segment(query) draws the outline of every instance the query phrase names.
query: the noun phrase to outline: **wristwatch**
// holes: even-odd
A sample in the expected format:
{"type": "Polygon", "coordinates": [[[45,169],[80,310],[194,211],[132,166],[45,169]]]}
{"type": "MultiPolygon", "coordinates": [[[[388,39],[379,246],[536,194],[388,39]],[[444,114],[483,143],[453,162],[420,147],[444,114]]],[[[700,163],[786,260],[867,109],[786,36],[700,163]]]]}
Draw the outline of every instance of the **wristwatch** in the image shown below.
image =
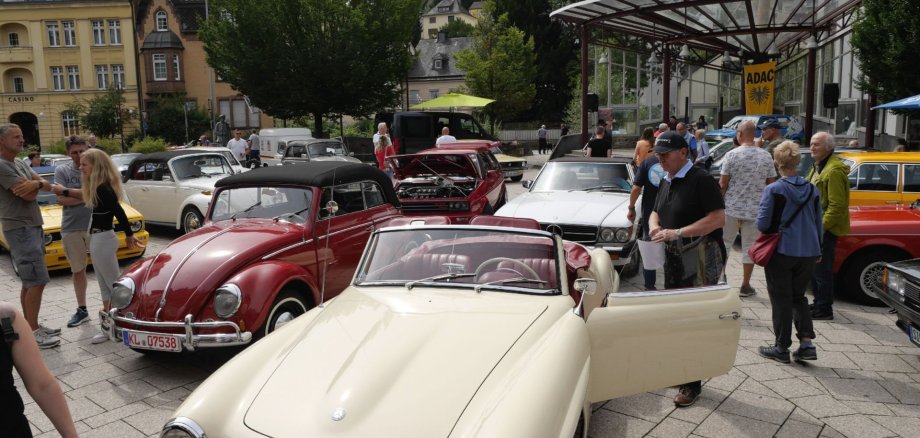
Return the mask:
{"type": "Polygon", "coordinates": [[[677,238],[682,238],[682,228],[678,228],[676,232],[677,238]]]}
{"type": "Polygon", "coordinates": [[[63,196],[65,197],[69,197],[70,195],[69,189],[67,189],[65,188],[62,192],[63,196]]]}

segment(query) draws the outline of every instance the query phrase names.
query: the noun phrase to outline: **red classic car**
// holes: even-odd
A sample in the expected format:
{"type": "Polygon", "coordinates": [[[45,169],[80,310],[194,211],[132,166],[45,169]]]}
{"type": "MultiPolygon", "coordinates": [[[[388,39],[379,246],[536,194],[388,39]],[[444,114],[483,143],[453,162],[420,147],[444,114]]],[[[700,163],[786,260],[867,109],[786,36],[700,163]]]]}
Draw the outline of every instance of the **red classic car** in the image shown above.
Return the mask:
{"type": "Polygon", "coordinates": [[[860,303],[879,305],[878,294],[879,289],[885,287],[882,283],[882,273],[886,263],[920,257],[920,203],[915,202],[911,205],[869,206],[850,207],[851,230],[849,234],[838,239],[835,256],[836,285],[849,296],[860,303]]]}
{"type": "Polygon", "coordinates": [[[398,215],[396,194],[387,175],[369,165],[343,162],[311,162],[298,166],[272,166],[226,177],[217,182],[204,226],[173,241],[156,256],[142,260],[127,269],[114,287],[111,312],[101,314],[102,326],[111,339],[138,350],[182,351],[208,347],[244,345],[273,331],[316,305],[339,294],[350,282],[372,230],[398,215]]]}
{"type": "Polygon", "coordinates": [[[440,215],[448,217],[455,224],[467,224],[472,217],[483,214],[491,215],[506,202],[507,196],[502,169],[486,143],[480,145],[465,143],[424,150],[416,154],[400,155],[388,158],[388,164],[394,171],[396,193],[405,215],[440,215]]]}

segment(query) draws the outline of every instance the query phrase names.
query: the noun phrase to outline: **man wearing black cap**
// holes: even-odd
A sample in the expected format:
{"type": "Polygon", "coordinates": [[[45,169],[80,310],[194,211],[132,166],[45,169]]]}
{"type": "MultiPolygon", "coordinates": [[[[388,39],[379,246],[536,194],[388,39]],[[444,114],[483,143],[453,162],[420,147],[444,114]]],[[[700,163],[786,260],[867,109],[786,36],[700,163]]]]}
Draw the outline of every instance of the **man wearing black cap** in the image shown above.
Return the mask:
{"type": "Polygon", "coordinates": [[[762,135],[761,140],[763,148],[772,155],[774,148],[784,141],[782,134],[782,126],[779,121],[774,118],[768,118],[757,128],[761,129],[762,135]]]}
{"type": "MultiPolygon", "coordinates": [[[[664,273],[666,289],[717,284],[725,267],[725,249],[722,242],[722,228],[725,222],[724,205],[719,187],[707,171],[694,166],[689,159],[689,146],[681,135],[674,131],[668,131],[659,136],[653,149],[660,161],[661,166],[667,173],[661,182],[655,204],[649,219],[649,235],[653,241],[666,243],[664,273]]],[[[694,404],[701,391],[701,381],[682,384],[674,400],[675,406],[684,407],[694,404]]]]}

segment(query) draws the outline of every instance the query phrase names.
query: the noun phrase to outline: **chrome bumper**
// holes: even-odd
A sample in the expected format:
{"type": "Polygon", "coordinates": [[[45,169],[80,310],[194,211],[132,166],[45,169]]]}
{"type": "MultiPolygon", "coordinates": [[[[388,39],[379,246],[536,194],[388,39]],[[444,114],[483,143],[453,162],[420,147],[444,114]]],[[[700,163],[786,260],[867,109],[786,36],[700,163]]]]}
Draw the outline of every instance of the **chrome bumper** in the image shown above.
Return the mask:
{"type": "Polygon", "coordinates": [[[252,341],[252,332],[242,332],[237,324],[227,321],[194,322],[191,314],[186,315],[183,322],[164,322],[144,321],[117,315],[118,309],[113,308],[107,313],[103,311],[99,312],[102,330],[112,342],[124,342],[122,333],[126,331],[144,334],[165,334],[153,331],[126,329],[119,327],[119,323],[136,325],[141,327],[160,328],[180,328],[184,330],[184,334],[167,334],[180,337],[182,346],[191,352],[198,348],[225,347],[245,345],[252,341]],[[196,334],[195,331],[205,328],[213,329],[218,328],[227,328],[232,329],[234,333],[196,334]]]}
{"type": "Polygon", "coordinates": [[[523,175],[525,169],[521,168],[516,168],[506,169],[502,168],[504,177],[514,177],[523,175]]]}
{"type": "Polygon", "coordinates": [[[638,254],[635,254],[637,246],[634,241],[621,244],[595,244],[595,248],[602,249],[610,254],[612,263],[615,266],[620,266],[629,264],[632,258],[638,254]],[[613,259],[614,255],[618,258],[613,259]]]}

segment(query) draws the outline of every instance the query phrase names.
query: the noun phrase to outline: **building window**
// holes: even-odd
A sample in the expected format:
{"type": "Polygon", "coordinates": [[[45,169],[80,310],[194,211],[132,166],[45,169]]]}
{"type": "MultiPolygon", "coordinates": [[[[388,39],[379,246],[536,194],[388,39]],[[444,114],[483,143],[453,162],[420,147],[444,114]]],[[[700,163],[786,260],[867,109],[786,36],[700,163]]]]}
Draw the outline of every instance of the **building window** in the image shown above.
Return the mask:
{"type": "Polygon", "coordinates": [[[431,24],[435,24],[437,20],[436,17],[433,16],[429,18],[429,23],[431,24]]]}
{"type": "Polygon", "coordinates": [[[251,112],[244,98],[240,97],[234,98],[218,98],[218,104],[219,114],[224,114],[228,116],[227,122],[234,128],[260,127],[260,112],[251,112]]]}
{"type": "Polygon", "coordinates": [[[60,47],[59,27],[57,22],[47,22],[46,27],[48,35],[49,47],[60,47]]]}
{"type": "Polygon", "coordinates": [[[56,67],[51,67],[52,87],[53,91],[61,91],[65,90],[63,68],[59,66],[54,66],[56,67]]]}
{"type": "Polygon", "coordinates": [[[120,20],[108,20],[109,32],[109,41],[111,45],[121,45],[120,20]]]}
{"type": "Polygon", "coordinates": [[[448,16],[448,21],[449,23],[455,21],[455,16],[448,16]]]}
{"type": "Polygon", "coordinates": [[[438,31],[437,29],[429,29],[428,35],[429,33],[429,38],[433,38],[432,39],[437,37],[438,31]]]}
{"type": "Polygon", "coordinates": [[[153,76],[155,81],[163,81],[167,80],[166,54],[154,54],[152,58],[153,60],[153,76]]]}
{"type": "Polygon", "coordinates": [[[165,11],[160,10],[156,12],[155,20],[156,22],[156,31],[160,32],[164,32],[168,30],[167,25],[168,27],[167,15],[165,11]]]}
{"type": "Polygon", "coordinates": [[[22,77],[14,77],[12,78],[13,86],[13,92],[16,93],[23,93],[25,92],[24,81],[22,77]]]}
{"type": "Polygon", "coordinates": [[[75,113],[69,111],[65,111],[61,113],[63,131],[65,136],[75,135],[79,134],[79,127],[78,120],[75,113]]]}
{"type": "Polygon", "coordinates": [[[68,47],[72,47],[76,46],[76,39],[74,21],[64,21],[61,23],[63,32],[63,45],[68,47]]]}
{"type": "Polygon", "coordinates": [[[435,58],[433,67],[435,70],[439,70],[443,68],[443,60],[441,59],[436,59],[435,58]]]}
{"type": "Polygon", "coordinates": [[[439,89],[430,89],[429,92],[429,97],[431,98],[435,98],[439,97],[439,89]]]}
{"type": "Polygon", "coordinates": [[[106,65],[96,65],[95,67],[97,86],[97,88],[103,90],[108,88],[108,70],[106,65]]]}
{"type": "Polygon", "coordinates": [[[179,81],[177,80],[181,80],[180,66],[180,62],[179,55],[174,53],[173,57],[174,79],[174,80],[179,81]]]}
{"type": "Polygon", "coordinates": [[[101,20],[93,20],[92,23],[93,41],[93,45],[98,46],[105,45],[104,28],[104,22],[101,20]]]}
{"type": "Polygon", "coordinates": [[[12,32],[8,34],[8,38],[9,46],[12,47],[17,47],[20,45],[19,41],[19,37],[18,33],[12,33],[12,32]]]}
{"type": "Polygon", "coordinates": [[[67,71],[69,87],[72,90],[80,90],[80,83],[79,70],[78,66],[67,66],[67,71]]]}
{"type": "Polygon", "coordinates": [[[119,89],[125,89],[125,74],[123,65],[111,65],[112,73],[112,80],[114,88],[119,89]]]}

